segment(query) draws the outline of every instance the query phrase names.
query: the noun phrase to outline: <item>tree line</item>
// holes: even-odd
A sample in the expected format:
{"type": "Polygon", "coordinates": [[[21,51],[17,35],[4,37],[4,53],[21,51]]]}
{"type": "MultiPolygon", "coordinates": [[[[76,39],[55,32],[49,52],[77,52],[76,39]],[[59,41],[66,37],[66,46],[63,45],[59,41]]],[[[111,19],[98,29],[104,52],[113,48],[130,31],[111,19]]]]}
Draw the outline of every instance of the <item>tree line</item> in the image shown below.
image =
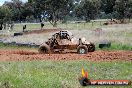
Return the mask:
{"type": "Polygon", "coordinates": [[[4,23],[19,22],[26,21],[30,22],[31,21],[42,22],[43,20],[48,21],[54,26],[57,26],[57,22],[59,21],[63,23],[67,21],[68,20],[84,20],[87,22],[89,22],[91,20],[105,18],[113,19],[111,18],[118,19],[123,23],[125,18],[131,19],[132,17],[132,0],[28,0],[28,2],[25,2],[25,3],[20,0],[13,0],[11,1],[5,1],[5,3],[1,6],[0,7],[0,24],[3,25],[4,23]]]}

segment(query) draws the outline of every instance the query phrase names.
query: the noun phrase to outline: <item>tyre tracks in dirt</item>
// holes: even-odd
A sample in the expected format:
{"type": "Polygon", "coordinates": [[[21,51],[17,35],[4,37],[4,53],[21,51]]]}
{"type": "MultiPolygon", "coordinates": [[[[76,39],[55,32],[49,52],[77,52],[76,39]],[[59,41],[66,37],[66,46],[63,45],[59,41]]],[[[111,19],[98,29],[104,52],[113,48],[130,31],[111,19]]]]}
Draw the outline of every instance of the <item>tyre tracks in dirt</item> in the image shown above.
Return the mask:
{"type": "Polygon", "coordinates": [[[127,61],[131,62],[132,60],[132,51],[125,51],[121,50],[117,51],[110,51],[102,50],[98,50],[94,52],[89,52],[91,53],[80,55],[82,54],[70,53],[65,53],[49,54],[39,54],[37,50],[21,50],[7,49],[3,49],[5,50],[0,50],[0,61],[27,61],[42,60],[57,60],[55,61],[63,60],[67,60],[65,61],[72,60],[85,60],[97,62],[108,61],[127,61]]]}

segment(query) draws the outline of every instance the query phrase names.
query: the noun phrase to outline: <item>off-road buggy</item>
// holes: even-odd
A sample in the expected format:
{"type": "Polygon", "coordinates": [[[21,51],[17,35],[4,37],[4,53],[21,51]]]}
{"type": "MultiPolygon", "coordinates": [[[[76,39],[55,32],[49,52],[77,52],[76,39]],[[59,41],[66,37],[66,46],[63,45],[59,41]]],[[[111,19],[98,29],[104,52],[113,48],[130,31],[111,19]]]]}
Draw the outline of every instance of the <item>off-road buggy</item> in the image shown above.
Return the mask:
{"type": "Polygon", "coordinates": [[[49,40],[44,43],[41,45],[40,45],[39,49],[39,53],[45,53],[43,54],[53,53],[58,51],[71,50],[76,50],[78,54],[87,54],[87,52],[91,52],[95,51],[95,45],[93,43],[89,42],[87,42],[85,38],[80,38],[77,40],[73,37],[72,33],[68,31],[62,31],[58,32],[51,36],[53,37],[49,38],[49,40]]]}

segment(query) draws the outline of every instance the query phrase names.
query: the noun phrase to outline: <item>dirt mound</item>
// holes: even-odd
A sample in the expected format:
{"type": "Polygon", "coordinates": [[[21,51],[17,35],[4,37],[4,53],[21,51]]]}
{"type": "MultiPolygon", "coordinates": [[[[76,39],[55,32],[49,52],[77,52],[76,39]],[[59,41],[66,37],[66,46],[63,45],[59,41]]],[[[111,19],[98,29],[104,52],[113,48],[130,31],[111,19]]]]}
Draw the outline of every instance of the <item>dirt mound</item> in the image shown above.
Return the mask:
{"type": "Polygon", "coordinates": [[[38,30],[39,29],[36,30],[28,31],[23,34],[38,34],[43,33],[54,32],[62,30],[60,29],[42,29],[38,30]]]}
{"type": "Polygon", "coordinates": [[[36,50],[32,51],[26,50],[0,50],[0,61],[25,61],[40,60],[75,60],[84,59],[90,61],[98,61],[96,62],[103,61],[132,61],[132,51],[97,51],[90,53],[82,55],[74,53],[58,54],[39,54],[36,50]]]}

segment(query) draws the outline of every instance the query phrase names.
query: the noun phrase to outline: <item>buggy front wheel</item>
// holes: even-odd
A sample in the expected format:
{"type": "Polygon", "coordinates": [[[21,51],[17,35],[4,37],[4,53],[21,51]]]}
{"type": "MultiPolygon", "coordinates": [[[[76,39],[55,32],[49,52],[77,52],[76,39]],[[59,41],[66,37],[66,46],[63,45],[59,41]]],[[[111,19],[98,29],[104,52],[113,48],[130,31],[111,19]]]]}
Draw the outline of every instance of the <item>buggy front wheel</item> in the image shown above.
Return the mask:
{"type": "Polygon", "coordinates": [[[87,54],[88,50],[87,46],[83,45],[79,45],[77,48],[77,53],[80,54],[87,54]]]}

